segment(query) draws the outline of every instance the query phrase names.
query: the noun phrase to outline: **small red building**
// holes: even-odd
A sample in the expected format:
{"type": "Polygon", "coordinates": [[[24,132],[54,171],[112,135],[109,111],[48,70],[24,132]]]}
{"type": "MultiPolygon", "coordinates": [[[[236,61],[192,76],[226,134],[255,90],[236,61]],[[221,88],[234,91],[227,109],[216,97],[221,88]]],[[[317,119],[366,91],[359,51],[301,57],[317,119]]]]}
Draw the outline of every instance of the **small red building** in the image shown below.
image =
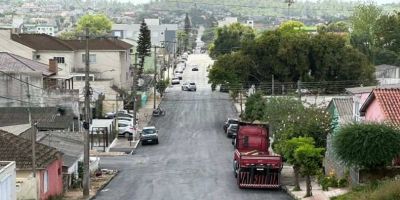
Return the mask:
{"type": "Polygon", "coordinates": [[[63,191],[62,167],[63,163],[62,153],[56,149],[36,142],[35,148],[36,162],[36,177],[33,177],[32,168],[32,143],[31,141],[4,131],[0,131],[0,160],[11,161],[16,161],[16,171],[17,199],[35,199],[46,200],[52,197],[62,195],[63,191]]]}

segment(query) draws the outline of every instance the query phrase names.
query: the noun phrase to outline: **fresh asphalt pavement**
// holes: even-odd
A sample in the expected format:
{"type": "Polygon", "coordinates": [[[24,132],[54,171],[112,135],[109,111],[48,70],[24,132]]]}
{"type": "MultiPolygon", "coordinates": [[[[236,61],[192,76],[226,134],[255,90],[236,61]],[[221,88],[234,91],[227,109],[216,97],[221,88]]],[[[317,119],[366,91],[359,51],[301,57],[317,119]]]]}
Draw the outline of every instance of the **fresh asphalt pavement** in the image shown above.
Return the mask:
{"type": "Polygon", "coordinates": [[[181,85],[176,85],[168,89],[160,106],[167,111],[165,116],[152,119],[150,123],[159,129],[159,145],[139,145],[134,155],[115,157],[103,157],[100,164],[102,168],[117,169],[121,172],[99,193],[96,199],[101,200],[117,199],[126,200],[136,199],[144,200],[243,200],[261,199],[280,200],[292,199],[281,190],[269,190],[239,189],[236,183],[232,169],[233,147],[223,131],[222,127],[224,119],[237,116],[232,103],[227,93],[212,92],[210,86],[207,82],[207,76],[206,67],[212,62],[206,54],[195,54],[189,56],[188,64],[183,77],[183,81],[194,81],[197,85],[197,92],[181,91],[181,85]],[[199,71],[191,71],[191,64],[199,64],[199,71]]]}

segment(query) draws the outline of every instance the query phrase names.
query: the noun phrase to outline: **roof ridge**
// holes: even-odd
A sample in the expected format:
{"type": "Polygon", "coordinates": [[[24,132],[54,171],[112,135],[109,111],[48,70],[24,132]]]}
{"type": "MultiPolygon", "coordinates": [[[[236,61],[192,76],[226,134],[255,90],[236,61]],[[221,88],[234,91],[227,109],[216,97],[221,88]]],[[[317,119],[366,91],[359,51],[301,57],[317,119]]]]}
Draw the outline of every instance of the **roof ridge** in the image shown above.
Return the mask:
{"type": "Polygon", "coordinates": [[[20,62],[22,64],[27,67],[33,71],[34,71],[36,70],[32,68],[24,62],[15,56],[18,56],[11,53],[6,52],[9,56],[20,62]]]}

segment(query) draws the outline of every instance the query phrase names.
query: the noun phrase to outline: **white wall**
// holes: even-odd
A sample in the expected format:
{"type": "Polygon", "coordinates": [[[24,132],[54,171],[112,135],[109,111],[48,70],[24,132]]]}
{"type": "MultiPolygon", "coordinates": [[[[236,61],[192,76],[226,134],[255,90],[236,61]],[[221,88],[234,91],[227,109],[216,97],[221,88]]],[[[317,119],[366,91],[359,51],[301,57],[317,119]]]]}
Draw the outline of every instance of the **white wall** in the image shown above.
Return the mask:
{"type": "Polygon", "coordinates": [[[18,200],[27,199],[38,199],[38,189],[37,187],[40,183],[39,178],[40,176],[39,169],[36,175],[36,178],[33,178],[32,173],[31,171],[18,171],[16,175],[16,192],[17,198],[18,200]]]}
{"type": "Polygon", "coordinates": [[[71,73],[74,65],[74,55],[73,51],[39,51],[34,54],[36,55],[40,55],[40,59],[33,59],[44,64],[49,64],[49,59],[53,59],[55,57],[64,57],[65,63],[58,63],[58,69],[59,67],[58,74],[61,75],[67,75],[71,73]]]}
{"type": "Polygon", "coordinates": [[[16,177],[15,162],[13,161],[11,162],[0,162],[0,164],[7,164],[6,166],[2,167],[0,167],[0,200],[15,200],[16,198],[16,177]]]}
{"type": "Polygon", "coordinates": [[[12,40],[10,34],[11,34],[10,30],[0,30],[0,51],[5,52],[7,52],[15,54],[28,59],[32,59],[33,57],[33,53],[35,50],[28,47],[12,40]]]}

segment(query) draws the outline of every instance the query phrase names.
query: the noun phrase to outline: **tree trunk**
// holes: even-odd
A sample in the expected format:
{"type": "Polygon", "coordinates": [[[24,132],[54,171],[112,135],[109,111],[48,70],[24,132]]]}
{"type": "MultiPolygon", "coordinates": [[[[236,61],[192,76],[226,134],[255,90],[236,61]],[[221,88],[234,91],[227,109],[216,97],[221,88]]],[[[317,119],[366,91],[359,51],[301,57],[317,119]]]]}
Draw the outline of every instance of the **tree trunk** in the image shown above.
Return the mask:
{"type": "Polygon", "coordinates": [[[293,167],[295,178],[295,186],[293,190],[294,191],[299,191],[301,190],[299,182],[299,167],[296,165],[293,166],[293,167]]]}
{"type": "Polygon", "coordinates": [[[308,174],[306,177],[306,196],[304,197],[308,197],[312,196],[312,191],[311,178],[308,174]]]}

